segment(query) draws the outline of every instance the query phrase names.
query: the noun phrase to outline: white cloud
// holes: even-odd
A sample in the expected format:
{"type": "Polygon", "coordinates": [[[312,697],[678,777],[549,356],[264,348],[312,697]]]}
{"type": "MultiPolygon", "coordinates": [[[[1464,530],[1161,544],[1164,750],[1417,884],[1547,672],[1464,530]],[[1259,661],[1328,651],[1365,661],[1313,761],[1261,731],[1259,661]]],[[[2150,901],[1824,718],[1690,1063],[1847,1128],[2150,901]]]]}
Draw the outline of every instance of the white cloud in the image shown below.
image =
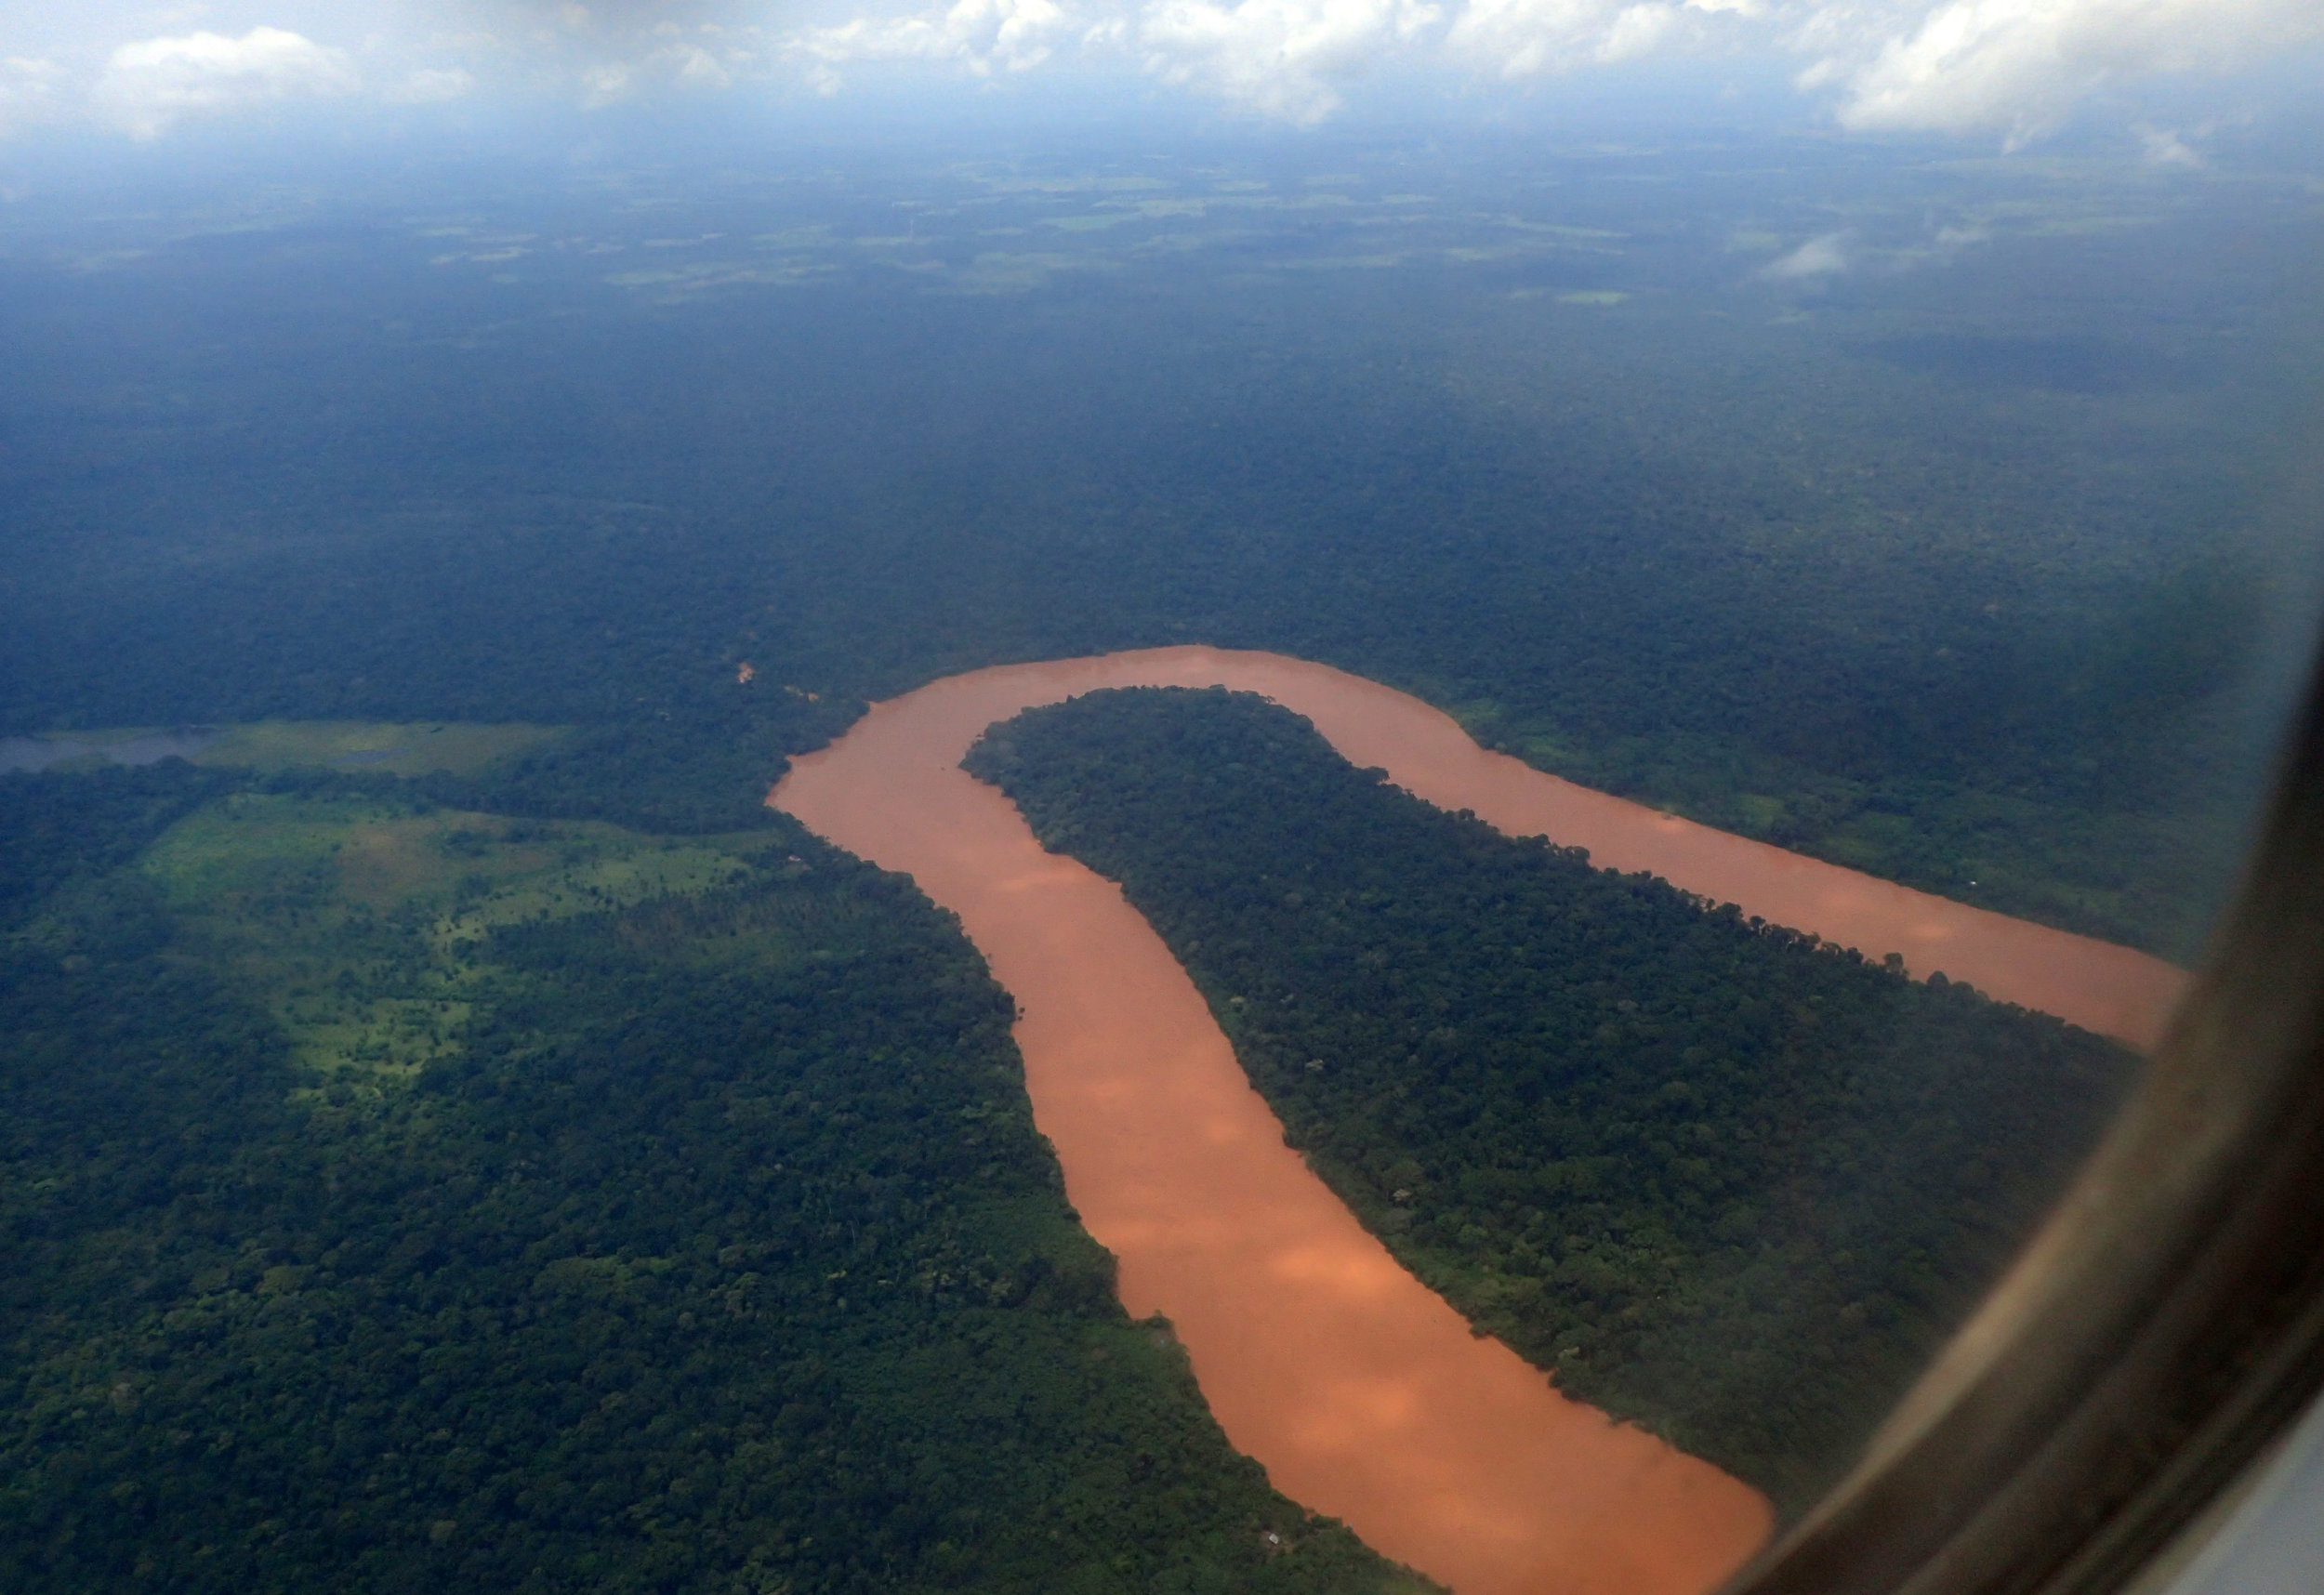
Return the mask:
{"type": "Polygon", "coordinates": [[[1075,27],[1074,19],[1052,0],[958,0],[952,7],[882,17],[858,17],[840,24],[811,29],[793,34],[786,42],[786,53],[809,61],[811,81],[827,94],[839,86],[838,66],[865,62],[953,62],[981,75],[997,69],[1025,72],[1048,59],[1058,42],[1075,27]]]}
{"type": "MultiPolygon", "coordinates": [[[[729,46],[719,55],[696,43],[681,40],[674,43],[646,44],[630,59],[602,59],[574,68],[570,77],[583,109],[597,110],[645,97],[671,86],[693,91],[721,91],[733,87],[754,58],[751,52],[729,46]]],[[[656,36],[667,37],[667,31],[658,31],[656,36]]]]}
{"type": "Polygon", "coordinates": [[[1995,133],[2018,142],[2053,127],[2088,97],[2116,85],[2161,73],[2231,71],[2271,50],[2324,34],[2324,0],[1147,0],[1136,33],[1155,76],[1211,90],[1289,121],[1312,122],[1337,105],[1331,84],[1390,58],[1437,59],[1482,75],[1514,80],[1681,54],[1777,50],[1806,59],[1798,81],[1804,90],[1835,92],[1837,118],[1850,129],[1995,133]]]}
{"type": "Polygon", "coordinates": [[[1713,38],[1707,18],[1724,11],[1747,19],[1759,15],[1759,0],[1685,0],[1684,5],[1650,0],[1467,0],[1454,18],[1446,36],[1447,55],[1463,65],[1511,79],[1578,71],[1668,53],[1697,49],[1713,38]]]}
{"type": "MultiPolygon", "coordinates": [[[[1802,75],[1806,83],[1843,82],[1846,91],[1838,118],[1849,129],[2003,133],[2014,145],[2051,129],[2086,98],[2115,84],[2156,74],[2233,71],[2276,50],[2324,34],[2324,11],[2311,0],[1948,0],[1891,32],[1868,57],[1826,56],[1802,75]]],[[[1834,19],[1812,18],[1804,33],[1834,19]]]]}
{"type": "Polygon", "coordinates": [[[636,91],[636,71],[627,63],[613,62],[597,64],[583,69],[579,74],[581,102],[585,108],[596,110],[618,103],[632,97],[636,91]]]}
{"type": "Polygon", "coordinates": [[[62,110],[63,70],[55,62],[45,58],[13,56],[0,60],[0,136],[5,136],[21,126],[54,119],[62,110]]]}
{"type": "Polygon", "coordinates": [[[670,51],[668,57],[678,81],[692,86],[713,89],[722,89],[732,86],[734,78],[726,65],[699,46],[686,45],[670,51]]]}
{"type": "Polygon", "coordinates": [[[1840,273],[1849,269],[1851,237],[1846,232],[1831,232],[1814,238],[1763,268],[1759,273],[1762,278],[1776,281],[1798,281],[1840,273]]]}
{"type": "Polygon", "coordinates": [[[1683,22],[1680,7],[1666,4],[1651,3],[1626,6],[1616,16],[1593,52],[1596,62],[1609,64],[1650,55],[1670,40],[1683,22]]]}
{"type": "Polygon", "coordinates": [[[2176,130],[2142,124],[2133,129],[2142,142],[2146,165],[2160,167],[2194,169],[2205,165],[2202,156],[2185,140],[2176,130]]]}
{"type": "Polygon", "coordinates": [[[465,69],[416,69],[389,89],[386,96],[392,102],[406,104],[423,104],[440,102],[465,97],[475,90],[475,79],[465,69]]]}
{"type": "Polygon", "coordinates": [[[1212,0],[1153,0],[1136,26],[1135,40],[1147,70],[1165,82],[1215,94],[1263,114],[1301,124],[1314,124],[1336,110],[1340,99],[1332,85],[1348,80],[1428,36],[1441,21],[1441,7],[1421,0],[1245,0],[1230,5],[1212,0]]]}
{"type": "Polygon", "coordinates": [[[91,95],[99,119],[139,139],[152,138],[187,115],[219,113],[288,99],[346,95],[360,87],[360,79],[342,51],[320,45],[297,33],[261,25],[236,38],[204,31],[184,36],[152,38],[114,49],[91,95]]]}
{"type": "MultiPolygon", "coordinates": [[[[948,66],[972,76],[1135,65],[1155,79],[1296,125],[1332,114],[1350,81],[1377,69],[1405,69],[1512,83],[1674,58],[1791,59],[1799,85],[1848,129],[1948,133],[2024,143],[2095,103],[2127,139],[2141,112],[2135,86],[2161,75],[2232,72],[2324,39],[2324,0],[786,0],[816,10],[786,15],[766,0],[77,0],[71,6],[0,0],[22,18],[1,22],[0,129],[79,116],[149,138],[188,117],[306,97],[358,94],[375,103],[417,105],[466,98],[493,86],[559,84],[574,102],[594,106],[669,92],[746,92],[781,74],[834,93],[853,73],[885,63],[948,66]],[[345,53],[307,38],[358,15],[367,30],[345,53]],[[188,19],[183,35],[128,43],[158,15],[188,19]],[[247,6],[277,23],[231,36],[252,18],[247,6]]],[[[2158,167],[2200,160],[2202,129],[2138,134],[2158,167]]]]}

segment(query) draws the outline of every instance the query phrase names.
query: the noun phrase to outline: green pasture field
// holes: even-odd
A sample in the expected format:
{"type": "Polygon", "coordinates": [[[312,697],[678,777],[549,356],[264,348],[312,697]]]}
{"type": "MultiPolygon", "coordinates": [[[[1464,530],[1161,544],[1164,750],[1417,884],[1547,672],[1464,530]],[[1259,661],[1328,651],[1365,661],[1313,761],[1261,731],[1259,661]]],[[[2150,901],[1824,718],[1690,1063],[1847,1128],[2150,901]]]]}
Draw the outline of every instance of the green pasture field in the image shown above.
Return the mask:
{"type": "MultiPolygon", "coordinates": [[[[323,1074],[407,1078],[455,1046],[480,986],[508,978],[473,956],[493,928],[627,908],[652,898],[695,893],[746,877],[764,837],[655,838],[594,822],[539,823],[456,811],[416,812],[380,802],[241,793],[188,816],[156,841],[142,863],[180,921],[183,942],[274,1015],[293,1038],[298,1061],[323,1074]]],[[[753,945],[758,956],[779,956],[779,948],[753,945]]]]}

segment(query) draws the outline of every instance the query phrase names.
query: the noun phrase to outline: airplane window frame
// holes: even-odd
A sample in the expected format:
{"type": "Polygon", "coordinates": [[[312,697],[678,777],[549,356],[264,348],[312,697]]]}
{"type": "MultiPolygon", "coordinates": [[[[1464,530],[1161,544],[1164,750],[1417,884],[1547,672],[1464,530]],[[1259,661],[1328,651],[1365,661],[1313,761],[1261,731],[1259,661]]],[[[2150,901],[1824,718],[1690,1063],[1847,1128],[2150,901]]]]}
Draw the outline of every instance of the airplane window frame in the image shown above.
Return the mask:
{"type": "Polygon", "coordinates": [[[2318,655],[2284,745],[2274,791],[2233,904],[2220,921],[2187,995],[2128,1101],[2062,1201],[1996,1287],[1871,1440],[1863,1460],[1812,1512],[1729,1581],[1726,1595],[2090,1595],[2122,1589],[2237,1483],[2324,1389],[2324,652],[2318,655]]]}

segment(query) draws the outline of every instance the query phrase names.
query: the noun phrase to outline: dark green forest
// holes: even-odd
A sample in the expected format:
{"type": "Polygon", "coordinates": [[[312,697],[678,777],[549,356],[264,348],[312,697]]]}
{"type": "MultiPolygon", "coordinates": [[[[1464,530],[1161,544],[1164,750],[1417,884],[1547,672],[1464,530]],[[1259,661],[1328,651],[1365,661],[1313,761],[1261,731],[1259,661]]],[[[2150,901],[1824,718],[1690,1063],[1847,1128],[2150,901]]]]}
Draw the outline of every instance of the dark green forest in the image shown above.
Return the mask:
{"type": "Polygon", "coordinates": [[[605,1590],[705,1591],[1316,1591],[1421,1587],[1279,1496],[1220,1435],[1165,1325],[1129,1323],[1113,1295],[1111,1260],[1075,1223],[1049,1146],[1033,1131],[1003,995],[952,925],[909,886],[784,827],[749,844],[715,888],[606,909],[526,910],[480,935],[442,939],[443,916],[491,905],[511,856],[577,853],[579,833],[438,810],[391,782],[287,777],[263,784],[172,765],[0,781],[9,889],[0,947],[0,1583],[12,1591],[605,1590]],[[246,948],[292,949],[317,983],[290,1008],[300,1023],[439,986],[459,997],[426,1066],[303,1063],[246,948]],[[346,845],[318,863],[254,855],[185,913],[174,879],[134,862],[174,825],[227,811],[337,826],[346,845]],[[363,836],[420,839],[436,862],[386,898],[356,870],[363,836]]]}
{"type": "Polygon", "coordinates": [[[986,733],[966,764],[1015,799],[1044,843],[1116,880],[1198,983],[1292,1144],[1419,1276],[1577,1395],[1729,1469],[1796,1513],[1843,1467],[2053,1198],[2119,1096],[2134,1061],[2116,1045],[1934,977],[1926,983],[1640,876],[1595,869],[1579,850],[1503,837],[1472,816],[1445,814],[1340,758],[1304,719],[1250,694],[1140,688],[1029,711],[986,733]]]}
{"type": "MultiPolygon", "coordinates": [[[[881,698],[985,664],[1184,642],[1279,650],[1391,682],[1540,768],[1936,892],[2184,958],[2199,946],[2307,634],[2317,556],[2270,508],[2317,371],[2316,188],[2259,160],[2187,173],[1792,133],[1580,143],[1332,133],[922,151],[635,143],[600,118],[583,134],[485,158],[465,143],[82,170],[7,188],[0,240],[0,737],[211,725],[276,751],[252,764],[0,776],[0,1587],[49,1595],[101,1590],[1337,1591],[1420,1587],[1272,1491],[1216,1430],[1163,1324],[1127,1322],[1029,1117],[1006,1003],[958,931],[906,883],[836,854],[762,805],[769,784],[881,698]],[[351,721],[415,731],[405,772],[320,753],[351,721]],[[1769,263],[1844,223],[1853,269],[1791,282],[1769,263]],[[422,774],[446,725],[482,753],[422,774]]],[[[1410,803],[1275,713],[1236,700],[1138,695],[1030,718],[979,755],[1050,841],[1119,877],[1196,976],[1292,1137],[1417,1272],[1576,1393],[1723,1462],[1795,1510],[1844,1457],[2054,1187],[2123,1080],[2115,1048],[1410,803]]]]}
{"type": "Polygon", "coordinates": [[[2312,573],[2267,508],[2315,365],[2313,328],[2283,310],[2313,279],[2315,201],[2296,174],[2185,178],[2002,161],[1966,173],[1939,152],[1739,135],[1669,148],[1447,146],[1338,137],[1292,147],[972,151],[950,164],[874,153],[505,165],[401,156],[354,182],[34,198],[0,217],[0,438],[7,556],[0,609],[0,732],[267,718],[523,720],[577,730],[509,780],[508,802],[662,830],[741,828],[786,756],[820,745],[872,699],[976,665],[1183,641],[1275,649],[1378,678],[1451,709],[1483,739],[1563,774],[1954,897],[2186,957],[2233,856],[2312,573]],[[1865,271],[1792,287],[1759,275],[1764,254],[1841,215],[1859,230],[1865,271]],[[1974,249],[1936,250],[1929,230],[1954,219],[1990,234],[1974,249]]]}

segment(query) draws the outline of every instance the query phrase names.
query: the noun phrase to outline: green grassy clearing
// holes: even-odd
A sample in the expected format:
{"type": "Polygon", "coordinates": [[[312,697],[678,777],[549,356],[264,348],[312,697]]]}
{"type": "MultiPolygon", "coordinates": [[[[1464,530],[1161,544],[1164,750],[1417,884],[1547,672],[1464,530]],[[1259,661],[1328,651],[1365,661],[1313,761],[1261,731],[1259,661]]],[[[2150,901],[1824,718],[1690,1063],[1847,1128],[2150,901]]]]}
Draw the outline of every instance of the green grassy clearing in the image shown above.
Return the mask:
{"type": "MultiPolygon", "coordinates": [[[[544,824],[449,811],[420,814],[365,802],[242,794],[191,815],[158,839],[142,863],[182,923],[185,942],[267,1008],[291,1035],[298,1061],[322,1074],[405,1078],[454,1049],[482,986],[505,983],[507,974],[474,958],[493,929],[627,908],[654,898],[698,892],[740,879],[750,871],[745,848],[764,849],[763,837],[655,839],[592,822],[544,824]]],[[[763,934],[752,939],[755,955],[780,956],[763,934]]]]}

